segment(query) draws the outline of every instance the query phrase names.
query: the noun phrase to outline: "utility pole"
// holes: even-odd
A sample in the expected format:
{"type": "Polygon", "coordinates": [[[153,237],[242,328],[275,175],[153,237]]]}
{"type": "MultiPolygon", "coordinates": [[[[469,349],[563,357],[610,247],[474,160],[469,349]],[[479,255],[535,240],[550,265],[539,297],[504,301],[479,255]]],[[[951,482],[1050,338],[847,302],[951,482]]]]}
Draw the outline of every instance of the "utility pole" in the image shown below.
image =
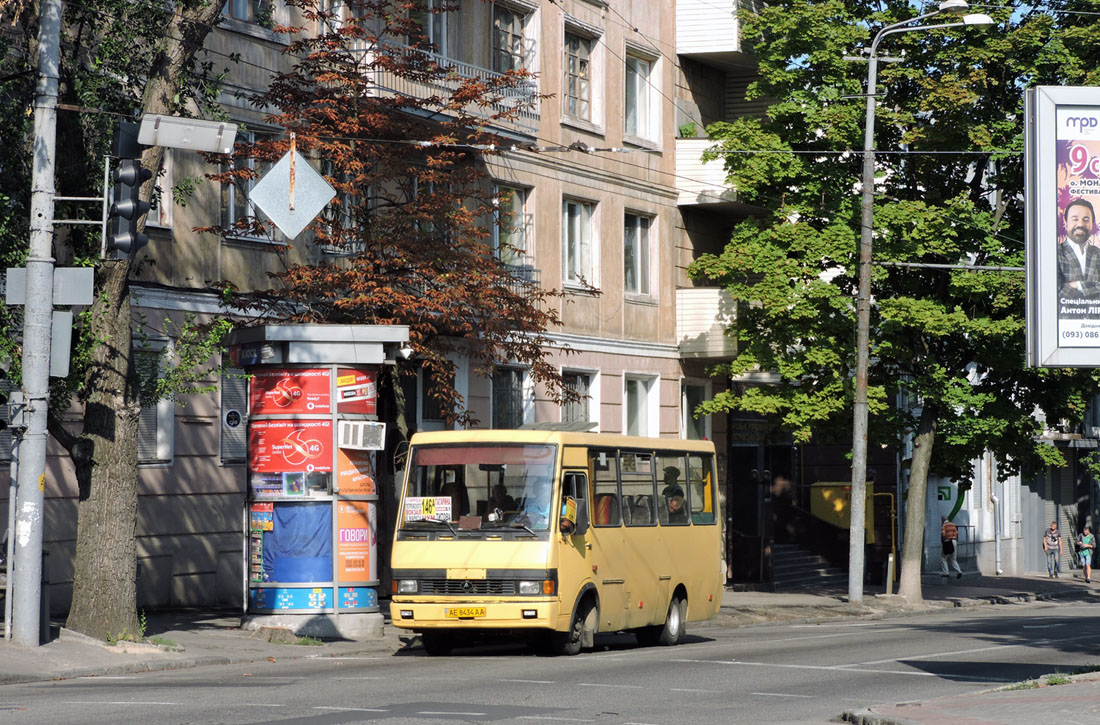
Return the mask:
{"type": "Polygon", "coordinates": [[[40,643],[40,616],[43,524],[51,331],[52,326],[54,261],[52,253],[55,185],[56,122],[59,75],[59,53],[62,7],[62,0],[41,0],[37,62],[38,74],[35,107],[29,256],[26,265],[26,296],[22,360],[26,429],[21,444],[16,506],[13,617],[13,642],[26,647],[38,647],[40,643]]]}

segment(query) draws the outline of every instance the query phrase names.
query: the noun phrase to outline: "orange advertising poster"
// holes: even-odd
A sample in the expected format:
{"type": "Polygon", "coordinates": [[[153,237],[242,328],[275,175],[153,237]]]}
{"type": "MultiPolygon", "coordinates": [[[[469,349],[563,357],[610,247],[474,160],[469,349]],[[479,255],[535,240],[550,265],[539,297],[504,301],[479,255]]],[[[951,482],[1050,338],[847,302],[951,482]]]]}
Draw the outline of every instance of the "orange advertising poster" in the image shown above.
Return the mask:
{"type": "Polygon", "coordinates": [[[330,370],[325,368],[313,369],[260,369],[253,372],[250,384],[250,415],[326,414],[331,412],[330,370]]]}
{"type": "Polygon", "coordinates": [[[338,536],[337,557],[338,579],[339,583],[362,582],[372,580],[376,568],[377,544],[377,519],[375,506],[373,502],[340,500],[336,503],[338,536]]]}
{"type": "Polygon", "coordinates": [[[343,368],[338,368],[336,382],[337,406],[338,412],[344,414],[361,414],[374,415],[377,411],[377,387],[376,383],[377,375],[374,370],[343,368]]]}
{"type": "Polygon", "coordinates": [[[374,459],[375,455],[373,451],[346,449],[339,448],[337,452],[337,491],[343,495],[372,495],[376,494],[374,459]]]}

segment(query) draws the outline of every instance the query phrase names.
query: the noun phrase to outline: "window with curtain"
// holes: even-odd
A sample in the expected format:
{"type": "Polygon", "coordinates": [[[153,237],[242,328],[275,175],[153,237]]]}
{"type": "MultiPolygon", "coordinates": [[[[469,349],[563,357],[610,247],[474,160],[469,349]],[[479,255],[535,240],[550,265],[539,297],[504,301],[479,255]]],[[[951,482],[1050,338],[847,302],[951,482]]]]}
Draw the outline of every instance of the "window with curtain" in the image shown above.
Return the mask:
{"type": "Polygon", "coordinates": [[[642,295],[651,295],[649,238],[650,218],[630,213],[625,215],[624,230],[624,288],[627,293],[642,295]]]}
{"type": "Polygon", "coordinates": [[[625,134],[647,139],[653,139],[652,96],[650,80],[652,65],[649,60],[628,54],[626,61],[625,110],[625,134]]]}
{"type": "Polygon", "coordinates": [[[566,283],[578,284],[585,282],[595,284],[594,249],[592,227],[592,220],[595,204],[566,198],[563,203],[563,278],[566,283]]]}

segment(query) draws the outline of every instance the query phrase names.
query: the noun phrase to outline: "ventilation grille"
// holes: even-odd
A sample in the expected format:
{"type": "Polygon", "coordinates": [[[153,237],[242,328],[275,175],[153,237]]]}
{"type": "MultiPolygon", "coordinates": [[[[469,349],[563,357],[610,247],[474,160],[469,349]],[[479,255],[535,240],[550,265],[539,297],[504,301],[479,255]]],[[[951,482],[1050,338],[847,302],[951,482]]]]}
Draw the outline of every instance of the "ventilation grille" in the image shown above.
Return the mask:
{"type": "Polygon", "coordinates": [[[339,447],[346,449],[371,450],[380,450],[384,449],[386,423],[368,421],[338,421],[338,433],[339,447]]]}

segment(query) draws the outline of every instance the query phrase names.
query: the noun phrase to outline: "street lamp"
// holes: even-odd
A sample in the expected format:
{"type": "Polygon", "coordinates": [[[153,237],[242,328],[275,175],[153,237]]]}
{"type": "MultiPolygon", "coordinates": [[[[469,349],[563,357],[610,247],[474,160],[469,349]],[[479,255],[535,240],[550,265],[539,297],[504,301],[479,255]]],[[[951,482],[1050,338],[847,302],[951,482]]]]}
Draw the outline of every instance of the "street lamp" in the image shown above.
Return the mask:
{"type": "MultiPolygon", "coordinates": [[[[849,602],[861,602],[863,597],[867,452],[869,344],[873,218],[874,169],[875,161],[873,144],[878,44],[887,36],[899,33],[975,25],[993,24],[992,18],[985,14],[965,14],[969,7],[965,0],[944,0],[937,10],[886,26],[878,31],[869,48],[862,183],[861,236],[859,258],[859,283],[857,303],[857,344],[856,381],[853,420],[852,477],[850,510],[849,602]],[[935,16],[948,13],[961,16],[960,21],[928,25],[913,25],[935,16]]],[[[919,506],[924,502],[909,502],[919,506]]]]}

